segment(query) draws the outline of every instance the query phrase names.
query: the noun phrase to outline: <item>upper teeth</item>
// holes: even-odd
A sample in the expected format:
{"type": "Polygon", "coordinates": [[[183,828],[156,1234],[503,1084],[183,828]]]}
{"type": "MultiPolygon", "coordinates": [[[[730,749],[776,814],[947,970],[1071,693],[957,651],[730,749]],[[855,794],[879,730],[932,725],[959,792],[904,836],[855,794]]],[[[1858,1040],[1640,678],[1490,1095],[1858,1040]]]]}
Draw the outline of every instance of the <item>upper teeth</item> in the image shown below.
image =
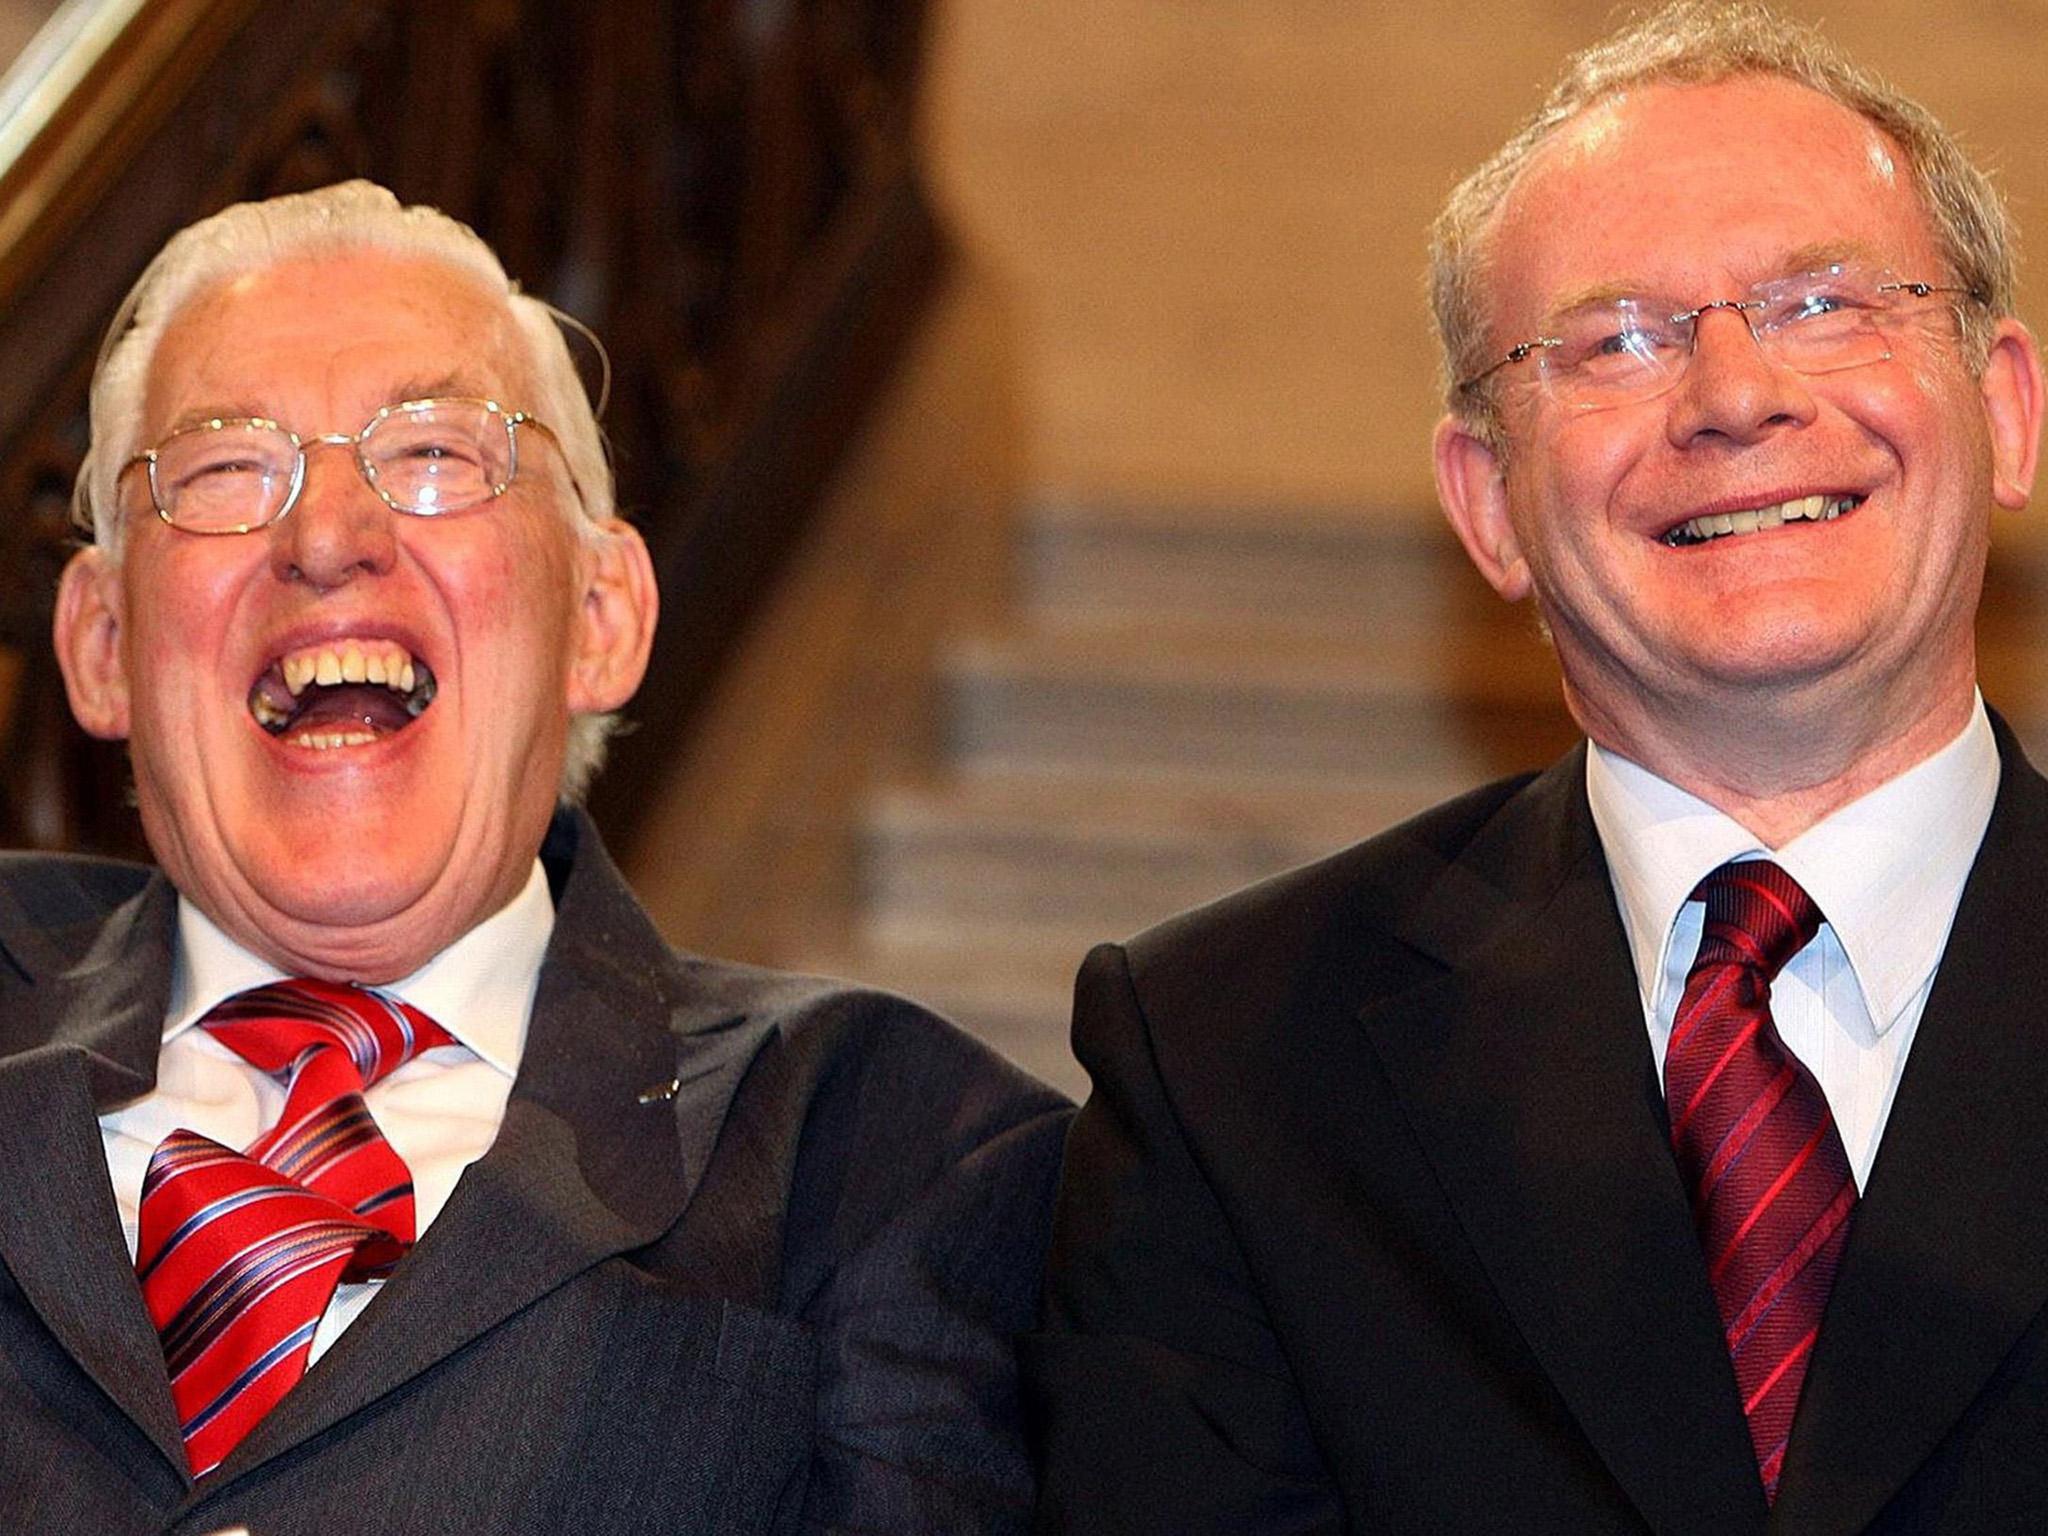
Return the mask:
{"type": "Polygon", "coordinates": [[[1800,520],[1826,521],[1835,519],[1855,505],[1858,498],[1851,496],[1830,496],[1815,494],[1769,506],[1694,518],[1669,531],[1663,538],[1667,544],[1696,543],[1723,535],[1749,533],[1778,527],[1785,522],[1800,520]]]}
{"type": "Polygon", "coordinates": [[[405,647],[386,641],[350,639],[295,651],[281,658],[279,664],[286,685],[295,697],[315,683],[324,686],[365,682],[387,686],[399,692],[411,692],[417,680],[414,663],[405,647]]]}

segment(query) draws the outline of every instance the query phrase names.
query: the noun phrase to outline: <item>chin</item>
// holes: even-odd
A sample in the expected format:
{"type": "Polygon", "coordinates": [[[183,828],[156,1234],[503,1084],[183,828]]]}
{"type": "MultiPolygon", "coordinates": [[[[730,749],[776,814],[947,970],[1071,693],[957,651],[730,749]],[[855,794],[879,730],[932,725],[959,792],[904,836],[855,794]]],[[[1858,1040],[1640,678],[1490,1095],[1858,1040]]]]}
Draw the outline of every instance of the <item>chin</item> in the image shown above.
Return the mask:
{"type": "MultiPolygon", "coordinates": [[[[205,902],[217,919],[232,913],[242,943],[294,968],[347,974],[348,979],[376,980],[355,970],[371,956],[422,947],[422,960],[446,941],[434,911],[455,896],[448,878],[454,839],[423,834],[421,825],[401,817],[332,816],[280,825],[267,819],[219,829],[218,870],[206,868],[215,859],[186,857],[186,869],[165,865],[179,890],[205,902]]],[[[418,967],[411,965],[380,979],[390,980],[418,967]]]]}

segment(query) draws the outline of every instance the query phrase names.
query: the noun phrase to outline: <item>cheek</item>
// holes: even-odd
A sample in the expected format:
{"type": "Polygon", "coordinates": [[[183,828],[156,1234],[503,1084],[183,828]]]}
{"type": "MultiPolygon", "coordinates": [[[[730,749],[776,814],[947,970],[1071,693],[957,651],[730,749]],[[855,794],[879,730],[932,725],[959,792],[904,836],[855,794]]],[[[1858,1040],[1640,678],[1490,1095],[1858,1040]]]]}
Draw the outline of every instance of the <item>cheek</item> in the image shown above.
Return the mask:
{"type": "Polygon", "coordinates": [[[1584,560],[1564,553],[1604,536],[1614,520],[1613,509],[1642,453],[1614,424],[1589,415],[1563,419],[1516,453],[1508,474],[1511,513],[1524,549],[1539,568],[1584,560]]]}
{"type": "Polygon", "coordinates": [[[455,620],[466,672],[489,681],[494,691],[517,691],[543,681],[557,692],[558,662],[566,653],[572,586],[572,563],[564,535],[547,525],[527,522],[506,531],[513,536],[480,539],[458,559],[442,563],[439,587],[455,620]]]}
{"type": "Polygon", "coordinates": [[[194,696],[210,682],[230,627],[236,599],[246,580],[247,551],[219,551],[196,545],[183,548],[131,547],[126,558],[127,615],[124,635],[127,663],[140,705],[146,709],[152,697],[194,696]]]}

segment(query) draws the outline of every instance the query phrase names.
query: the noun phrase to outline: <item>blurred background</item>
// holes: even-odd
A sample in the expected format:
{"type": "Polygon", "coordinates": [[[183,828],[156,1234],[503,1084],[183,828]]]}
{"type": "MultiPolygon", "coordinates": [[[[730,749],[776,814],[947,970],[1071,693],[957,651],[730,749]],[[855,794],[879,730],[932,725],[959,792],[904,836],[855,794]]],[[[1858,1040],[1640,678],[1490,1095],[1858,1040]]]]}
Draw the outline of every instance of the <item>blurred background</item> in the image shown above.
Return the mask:
{"type": "MultiPolygon", "coordinates": [[[[1542,763],[1572,739],[1540,637],[1465,571],[1432,506],[1427,446],[1437,392],[1421,290],[1426,225],[1446,190],[1536,105],[1560,61],[1621,14],[1582,0],[1403,7],[1344,0],[599,0],[569,8],[512,0],[71,0],[60,6],[0,2],[0,270],[0,835],[11,844],[137,851],[120,758],[70,728],[43,638],[97,332],[138,269],[175,227],[232,200],[364,173],[476,223],[518,276],[606,336],[617,372],[610,412],[623,500],[655,546],[666,601],[654,673],[592,805],[635,885],[673,942],[708,952],[874,980],[928,999],[1048,1078],[1083,1089],[1065,1045],[1067,985],[1086,945],[1362,836],[1480,779],[1542,763]]],[[[2048,3],[1786,4],[1932,107],[1999,174],[2023,228],[2048,241],[2048,3]]],[[[2048,675],[2039,658],[2048,531],[2026,515],[2001,526],[1982,630],[1986,695],[2048,746],[2048,675]]]]}

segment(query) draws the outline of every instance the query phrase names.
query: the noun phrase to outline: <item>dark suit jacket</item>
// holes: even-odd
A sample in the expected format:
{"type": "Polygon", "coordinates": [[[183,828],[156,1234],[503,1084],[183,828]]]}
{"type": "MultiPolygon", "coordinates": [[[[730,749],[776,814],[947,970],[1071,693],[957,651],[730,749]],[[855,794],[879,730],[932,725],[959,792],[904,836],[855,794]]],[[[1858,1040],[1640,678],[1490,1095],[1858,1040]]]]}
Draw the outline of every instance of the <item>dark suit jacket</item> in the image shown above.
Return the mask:
{"type": "Polygon", "coordinates": [[[1674,1161],[1624,935],[1584,796],[1582,752],[1537,778],[1483,789],[1377,839],[1091,955],[1080,980],[1074,1036],[1096,1089],[1073,1128],[1048,1280],[1043,1334],[1025,1342],[1027,1397],[1044,1454],[1041,1532],[1286,1533],[1336,1532],[1783,1533],[2048,1531],[2048,788],[2001,732],[2004,778],[1844,1256],[1807,1379],[1775,1510],[1767,1515],[1703,1263],[1674,1161]]]}
{"type": "Polygon", "coordinates": [[[523,1060],[499,1136],[367,1311],[194,1497],[158,1347],[122,1244],[94,1115],[151,1086],[169,984],[174,897],[164,879],[125,865],[19,856],[0,862],[0,1530],[106,1536],[247,1526],[264,1536],[355,1533],[968,1532],[1017,1530],[1028,1518],[1030,1482],[1014,1417],[1012,1335],[1030,1323],[1064,1112],[1060,1099],[902,999],[673,955],[649,926],[582,816],[560,818],[544,851],[558,907],[523,1060]]]}

